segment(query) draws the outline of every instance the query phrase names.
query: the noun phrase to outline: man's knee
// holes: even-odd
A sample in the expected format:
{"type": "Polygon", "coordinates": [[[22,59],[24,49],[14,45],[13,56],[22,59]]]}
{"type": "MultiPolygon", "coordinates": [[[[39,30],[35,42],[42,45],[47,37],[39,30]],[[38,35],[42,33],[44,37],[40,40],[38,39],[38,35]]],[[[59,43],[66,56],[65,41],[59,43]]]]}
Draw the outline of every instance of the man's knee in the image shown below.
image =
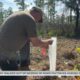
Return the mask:
{"type": "Polygon", "coordinates": [[[18,66],[17,61],[10,60],[12,61],[8,60],[2,60],[4,61],[0,61],[0,64],[1,70],[18,70],[18,66]]]}
{"type": "Polygon", "coordinates": [[[26,80],[27,78],[28,77],[22,76],[0,76],[0,80],[26,80]]]}

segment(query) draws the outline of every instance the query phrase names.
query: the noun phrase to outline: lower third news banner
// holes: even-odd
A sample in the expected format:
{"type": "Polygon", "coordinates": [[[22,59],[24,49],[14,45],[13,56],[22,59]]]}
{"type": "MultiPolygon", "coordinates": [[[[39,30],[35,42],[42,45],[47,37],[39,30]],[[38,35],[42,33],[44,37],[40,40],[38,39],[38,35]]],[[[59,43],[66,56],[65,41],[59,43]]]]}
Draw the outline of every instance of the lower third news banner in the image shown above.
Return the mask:
{"type": "Polygon", "coordinates": [[[80,71],[75,72],[77,71],[0,71],[0,76],[80,76],[80,71]]]}

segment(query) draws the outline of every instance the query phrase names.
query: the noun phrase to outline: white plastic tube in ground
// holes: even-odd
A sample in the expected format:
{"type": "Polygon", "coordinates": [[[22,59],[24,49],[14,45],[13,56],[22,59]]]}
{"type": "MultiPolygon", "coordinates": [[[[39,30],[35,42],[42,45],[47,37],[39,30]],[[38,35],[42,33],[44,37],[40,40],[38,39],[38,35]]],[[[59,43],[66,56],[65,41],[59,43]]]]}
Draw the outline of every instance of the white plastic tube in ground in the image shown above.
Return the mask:
{"type": "Polygon", "coordinates": [[[56,56],[57,44],[57,38],[55,37],[50,38],[54,41],[53,42],[51,45],[49,45],[48,53],[49,57],[50,68],[50,71],[55,71],[56,69],[56,56]]]}

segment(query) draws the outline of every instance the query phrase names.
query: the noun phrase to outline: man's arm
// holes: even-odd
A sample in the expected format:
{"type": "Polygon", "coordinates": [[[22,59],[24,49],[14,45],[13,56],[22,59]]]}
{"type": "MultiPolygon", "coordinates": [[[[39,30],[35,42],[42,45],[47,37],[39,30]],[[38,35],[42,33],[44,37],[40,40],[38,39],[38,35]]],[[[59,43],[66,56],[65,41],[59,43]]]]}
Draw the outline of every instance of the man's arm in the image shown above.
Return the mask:
{"type": "Polygon", "coordinates": [[[30,40],[32,42],[33,46],[44,48],[48,48],[50,44],[52,44],[53,41],[50,39],[45,40],[41,40],[36,37],[31,37],[30,40]]]}

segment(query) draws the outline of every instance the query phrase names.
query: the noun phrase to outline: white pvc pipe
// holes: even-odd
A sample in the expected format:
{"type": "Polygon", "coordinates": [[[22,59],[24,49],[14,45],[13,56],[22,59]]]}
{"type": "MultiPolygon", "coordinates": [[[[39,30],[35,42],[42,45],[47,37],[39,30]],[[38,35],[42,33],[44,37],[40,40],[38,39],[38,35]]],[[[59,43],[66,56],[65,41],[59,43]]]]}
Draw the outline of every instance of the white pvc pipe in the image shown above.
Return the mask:
{"type": "Polygon", "coordinates": [[[50,38],[54,41],[53,42],[51,45],[49,45],[48,53],[49,57],[50,68],[50,71],[56,71],[56,57],[57,45],[57,38],[55,37],[50,38]]]}

